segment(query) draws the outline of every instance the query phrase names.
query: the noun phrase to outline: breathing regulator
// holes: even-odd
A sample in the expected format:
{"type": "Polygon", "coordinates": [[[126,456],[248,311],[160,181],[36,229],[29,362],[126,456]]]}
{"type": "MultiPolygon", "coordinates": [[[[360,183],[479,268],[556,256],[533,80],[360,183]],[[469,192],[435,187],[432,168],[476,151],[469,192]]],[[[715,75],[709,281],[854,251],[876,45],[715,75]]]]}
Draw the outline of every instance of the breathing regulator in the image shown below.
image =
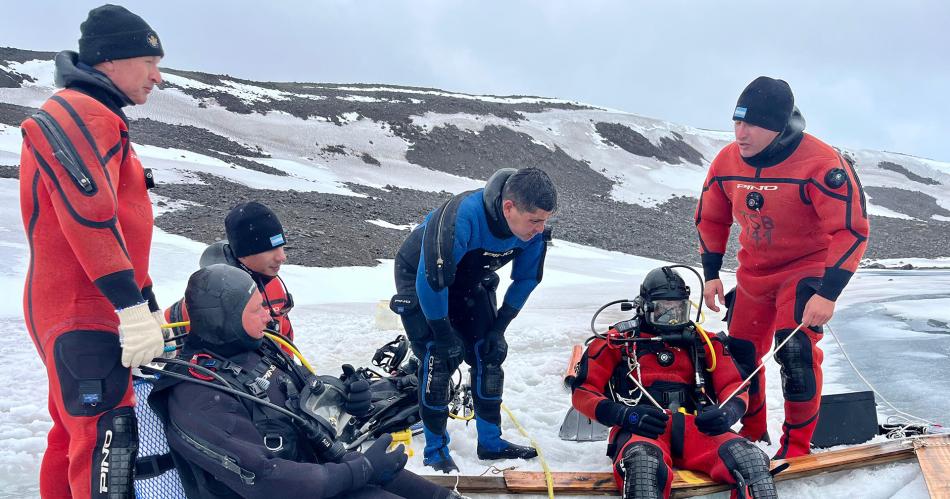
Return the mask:
{"type": "MultiPolygon", "coordinates": [[[[674,269],[685,268],[694,273],[699,281],[702,290],[703,279],[696,270],[686,265],[672,265],[658,268],[648,272],[641,285],[638,296],[632,299],[614,300],[600,307],[593,315],[590,325],[594,338],[604,339],[613,347],[618,348],[641,341],[662,341],[668,343],[692,343],[698,339],[694,323],[690,318],[690,288],[674,269]],[[608,332],[598,332],[595,326],[596,319],[606,308],[619,304],[621,311],[634,311],[634,317],[614,324],[608,332]],[[649,336],[641,337],[640,332],[649,332],[649,336]]],[[[699,322],[702,315],[702,301],[700,298],[695,321],[699,322]]]]}

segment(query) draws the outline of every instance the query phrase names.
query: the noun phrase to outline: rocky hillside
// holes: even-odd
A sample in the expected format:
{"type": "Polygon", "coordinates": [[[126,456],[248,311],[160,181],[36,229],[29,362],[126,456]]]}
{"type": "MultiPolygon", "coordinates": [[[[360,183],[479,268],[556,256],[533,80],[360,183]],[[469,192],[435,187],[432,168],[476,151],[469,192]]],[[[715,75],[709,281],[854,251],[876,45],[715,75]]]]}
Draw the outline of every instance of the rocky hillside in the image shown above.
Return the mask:
{"type": "MultiPolygon", "coordinates": [[[[671,261],[698,263],[692,214],[705,171],[719,149],[730,141],[730,133],[709,131],[562,100],[525,96],[477,96],[432,89],[381,85],[255,82],[232,77],[164,68],[165,82],[145,106],[129,109],[132,138],[144,163],[155,170],[159,186],[152,191],[159,211],[157,223],[163,230],[208,243],[223,237],[223,214],[239,201],[257,199],[273,207],[286,225],[293,263],[318,266],[373,265],[377,259],[390,258],[412,225],[451,194],[479,186],[496,168],[534,166],[546,169],[560,189],[562,207],[555,222],[555,238],[671,261]]],[[[873,232],[867,257],[880,258],[950,256],[950,168],[949,164],[893,153],[859,150],[852,153],[868,196],[873,232]]],[[[19,148],[18,124],[52,93],[52,54],[0,47],[0,177],[16,177],[19,148]]]]}

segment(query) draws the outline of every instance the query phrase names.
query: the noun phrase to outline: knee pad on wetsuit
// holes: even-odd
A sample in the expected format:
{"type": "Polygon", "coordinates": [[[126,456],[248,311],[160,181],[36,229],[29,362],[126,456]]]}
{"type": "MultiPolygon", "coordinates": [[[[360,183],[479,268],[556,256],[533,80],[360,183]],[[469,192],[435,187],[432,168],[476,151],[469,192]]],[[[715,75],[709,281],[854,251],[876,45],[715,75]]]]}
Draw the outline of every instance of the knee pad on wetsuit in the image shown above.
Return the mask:
{"type": "MultiPolygon", "coordinates": [[[[798,331],[775,356],[776,360],[781,365],[781,372],[783,393],[786,400],[794,402],[801,402],[810,400],[816,395],[816,381],[814,372],[811,340],[804,331],[798,331]]],[[[776,343],[780,344],[791,334],[792,330],[781,330],[776,333],[776,343]]]]}
{"type": "Polygon", "coordinates": [[[121,350],[118,334],[101,331],[69,331],[59,336],[54,343],[54,359],[59,386],[66,411],[73,416],[94,416],[114,408],[121,402],[129,388],[131,376],[130,369],[121,365],[121,350]]]}
{"type": "Polygon", "coordinates": [[[475,381],[477,398],[489,400],[496,399],[500,399],[503,393],[504,379],[504,373],[503,369],[500,365],[485,363],[479,361],[476,366],[471,368],[470,374],[475,381]]]}
{"type": "Polygon", "coordinates": [[[622,498],[627,499],[661,498],[667,483],[667,470],[661,450],[657,446],[644,442],[635,442],[626,447],[621,458],[616,465],[618,473],[623,477],[622,498]]]}
{"type": "Polygon", "coordinates": [[[736,485],[740,488],[740,492],[744,494],[747,488],[752,498],[757,499],[777,499],[774,481],[769,468],[769,457],[760,449],[746,439],[738,438],[727,442],[720,447],[718,453],[723,462],[736,479],[736,485]]]}
{"type": "Polygon", "coordinates": [[[132,407],[121,407],[105,413],[99,419],[97,425],[97,439],[92,458],[92,498],[115,499],[134,497],[133,474],[138,447],[137,423],[132,407]]]}
{"type": "Polygon", "coordinates": [[[432,409],[440,410],[444,410],[451,400],[452,378],[452,374],[457,366],[453,366],[449,361],[441,359],[433,359],[432,355],[427,353],[425,361],[421,367],[422,373],[420,380],[423,404],[432,409]]]}

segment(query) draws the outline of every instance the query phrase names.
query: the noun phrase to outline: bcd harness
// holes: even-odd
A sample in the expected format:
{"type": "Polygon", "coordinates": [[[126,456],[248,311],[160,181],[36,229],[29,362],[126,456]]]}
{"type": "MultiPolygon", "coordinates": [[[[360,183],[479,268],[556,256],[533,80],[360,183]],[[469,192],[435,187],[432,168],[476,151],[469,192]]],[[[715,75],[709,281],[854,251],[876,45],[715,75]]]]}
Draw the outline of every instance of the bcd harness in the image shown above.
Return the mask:
{"type": "Polygon", "coordinates": [[[612,327],[618,334],[636,337],[639,341],[618,344],[608,342],[612,347],[620,349],[623,361],[617,367],[610,380],[609,393],[613,394],[615,401],[629,405],[635,405],[641,402],[642,393],[636,385],[642,383],[640,371],[640,359],[649,355],[656,355],[659,366],[664,367],[672,365],[674,356],[683,353],[689,356],[693,369],[692,390],[689,383],[666,382],[662,381],[652,383],[646,390],[666,409],[670,409],[674,412],[683,411],[694,414],[699,412],[705,407],[715,404],[705,387],[711,383],[710,374],[705,369],[707,355],[703,347],[702,340],[692,324],[679,333],[641,337],[638,320],[620,322],[612,327]],[[626,378],[635,379],[636,383],[631,384],[626,378]]]}
{"type": "MultiPolygon", "coordinates": [[[[277,457],[294,460],[337,461],[346,452],[335,438],[336,430],[330,422],[306,409],[308,396],[315,395],[317,385],[321,387],[321,393],[332,391],[343,392],[342,382],[328,376],[303,375],[295,364],[270,339],[265,339],[259,350],[261,358],[252,369],[248,369],[208,351],[194,354],[190,363],[174,361],[163,370],[152,370],[160,377],[170,377],[178,380],[162,387],[163,390],[183,381],[196,383],[236,395],[251,416],[252,423],[262,436],[264,446],[277,457]],[[271,401],[268,391],[275,377],[285,397],[284,409],[271,401]],[[224,386],[221,381],[226,382],[229,387],[224,386]]],[[[236,460],[196,437],[188,434],[172,421],[167,420],[168,427],[185,442],[226,469],[238,475],[243,482],[251,485],[254,481],[254,473],[239,466],[236,460]]],[[[155,476],[174,467],[169,455],[159,455],[136,460],[136,478],[155,476]]]]}

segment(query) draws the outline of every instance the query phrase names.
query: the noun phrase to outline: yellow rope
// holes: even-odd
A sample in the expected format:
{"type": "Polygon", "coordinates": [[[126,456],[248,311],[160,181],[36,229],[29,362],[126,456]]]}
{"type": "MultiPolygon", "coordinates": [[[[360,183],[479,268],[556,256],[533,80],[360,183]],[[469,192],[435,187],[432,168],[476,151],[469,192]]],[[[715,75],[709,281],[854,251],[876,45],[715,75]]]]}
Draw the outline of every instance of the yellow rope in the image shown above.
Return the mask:
{"type": "Polygon", "coordinates": [[[521,434],[530,441],[531,445],[537,450],[539,459],[543,469],[548,490],[548,497],[553,499],[554,495],[553,484],[553,479],[548,465],[540,447],[537,443],[526,431],[520,424],[513,414],[503,402],[501,407],[514,424],[521,434]]]}
{"type": "Polygon", "coordinates": [[[292,351],[293,353],[301,362],[312,374],[316,374],[314,369],[311,365],[297,349],[292,345],[284,339],[278,335],[270,333],[263,333],[269,338],[274,341],[282,345],[292,351]]]}
{"type": "Polygon", "coordinates": [[[448,413],[449,417],[456,420],[466,421],[470,421],[475,418],[474,414],[467,416],[460,416],[455,414],[451,412],[448,413]]]}
{"type": "Polygon", "coordinates": [[[161,328],[166,329],[170,329],[180,327],[190,326],[190,321],[184,321],[180,322],[177,322],[166,324],[161,325],[161,328]]]}
{"type": "Polygon", "coordinates": [[[694,323],[696,328],[700,333],[707,345],[711,356],[711,367],[705,369],[709,372],[713,372],[717,368],[717,359],[716,354],[710,339],[708,335],[704,329],[698,324],[694,323]]]}

